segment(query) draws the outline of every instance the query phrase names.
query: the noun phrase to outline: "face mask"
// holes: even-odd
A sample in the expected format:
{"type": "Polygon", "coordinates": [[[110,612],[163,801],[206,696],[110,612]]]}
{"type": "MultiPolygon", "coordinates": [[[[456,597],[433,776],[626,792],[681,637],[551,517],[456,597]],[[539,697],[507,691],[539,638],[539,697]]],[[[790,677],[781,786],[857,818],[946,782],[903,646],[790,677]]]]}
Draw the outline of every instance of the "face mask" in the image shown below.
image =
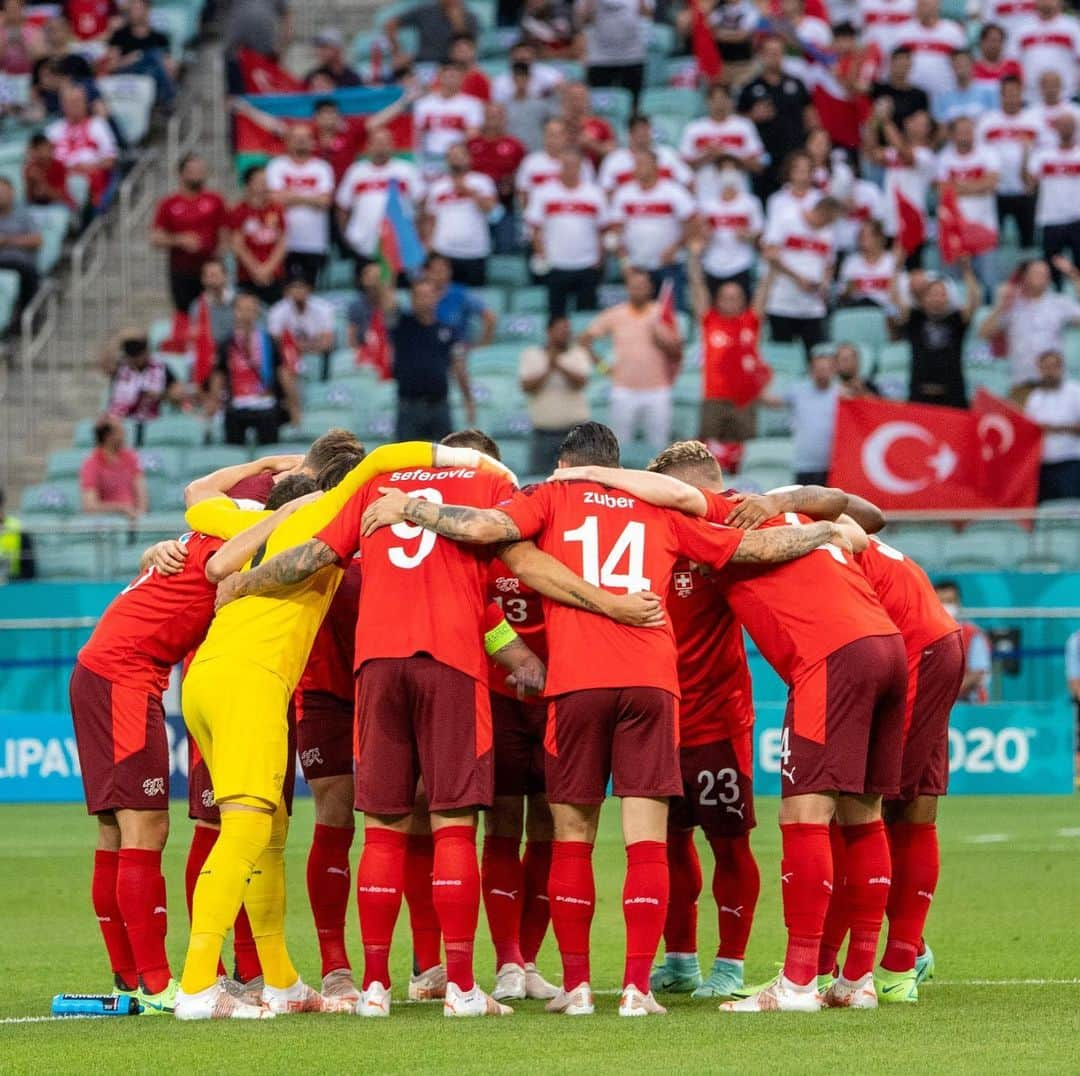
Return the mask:
{"type": "Polygon", "coordinates": [[[947,614],[955,619],[959,616],[960,608],[958,603],[954,602],[943,602],[942,605],[947,614]]]}

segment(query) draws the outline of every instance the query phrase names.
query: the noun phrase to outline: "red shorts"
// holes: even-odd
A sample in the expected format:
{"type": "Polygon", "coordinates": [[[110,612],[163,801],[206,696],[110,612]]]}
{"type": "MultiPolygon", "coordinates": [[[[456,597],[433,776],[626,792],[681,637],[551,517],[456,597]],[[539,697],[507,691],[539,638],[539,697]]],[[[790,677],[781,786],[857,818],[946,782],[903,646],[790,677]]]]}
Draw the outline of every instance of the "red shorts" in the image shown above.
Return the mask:
{"type": "Polygon", "coordinates": [[[965,667],[964,648],[960,632],[955,630],[909,658],[902,761],[899,800],[910,801],[921,795],[942,796],[947,793],[949,752],[948,731],[950,714],[959,694],[965,667]]]}
{"type": "Polygon", "coordinates": [[[603,803],[610,777],[616,797],[668,798],[682,794],[678,746],[678,702],[674,695],[659,688],[630,687],[591,689],[567,693],[548,702],[545,743],[547,793],[551,802],[586,806],[603,803]]]}
{"type": "Polygon", "coordinates": [[[297,688],[293,696],[291,709],[295,711],[297,745],[301,767],[306,780],[353,775],[353,748],[354,700],[344,700],[329,692],[309,691],[297,688]]]}
{"type": "Polygon", "coordinates": [[[494,789],[494,773],[490,695],[486,684],[427,656],[371,659],[362,665],[357,682],[357,718],[354,748],[356,809],[375,815],[398,816],[412,812],[418,781],[422,776],[431,811],[440,811],[491,806],[494,789]]]}
{"type": "Polygon", "coordinates": [[[540,794],[545,791],[544,741],[547,717],[547,707],[545,702],[526,702],[495,692],[491,692],[491,703],[494,751],[494,791],[496,796],[520,796],[540,794]]]}
{"type": "Polygon", "coordinates": [[[679,749],[683,788],[682,795],[670,801],[669,828],[685,830],[700,826],[708,839],[744,836],[756,826],[752,786],[753,770],[753,730],[747,730],[735,737],[691,747],[684,746],[679,749]]]}
{"type": "Polygon", "coordinates": [[[781,742],[781,793],[783,797],[829,792],[895,796],[899,789],[907,676],[907,659],[902,637],[898,634],[857,639],[827,656],[800,675],[790,689],[781,742]]]}
{"type": "MultiPolygon", "coordinates": [[[[205,761],[202,757],[194,740],[189,733],[187,737],[188,745],[188,798],[189,804],[188,817],[193,820],[214,825],[220,825],[220,810],[216,804],[212,778],[205,761]]],[[[291,704],[288,711],[289,737],[289,749],[283,788],[283,797],[287,811],[291,815],[295,788],[296,768],[296,722],[291,704]]]]}
{"type": "Polygon", "coordinates": [[[160,695],[110,681],[76,662],[69,684],[70,704],[88,812],[94,814],[120,809],[145,810],[168,810],[170,758],[164,712],[160,695]]]}

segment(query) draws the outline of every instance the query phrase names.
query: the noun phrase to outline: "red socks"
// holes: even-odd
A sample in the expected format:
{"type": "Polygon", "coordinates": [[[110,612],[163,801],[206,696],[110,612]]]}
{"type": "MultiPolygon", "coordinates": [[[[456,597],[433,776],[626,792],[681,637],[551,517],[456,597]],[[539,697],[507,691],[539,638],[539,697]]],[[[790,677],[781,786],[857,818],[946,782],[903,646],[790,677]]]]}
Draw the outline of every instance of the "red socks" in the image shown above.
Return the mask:
{"type": "Polygon", "coordinates": [[[589,952],[589,935],[595,908],[595,886],[592,865],[592,845],[586,842],[556,841],[552,843],[552,856],[548,886],[551,921],[559,948],[563,967],[563,989],[569,993],[590,977],[589,952]]]}
{"type": "Polygon", "coordinates": [[[847,887],[847,848],[843,830],[834,820],[830,825],[830,841],[833,859],[834,888],[827,912],[819,955],[818,975],[834,975],[838,965],[838,955],[850,926],[849,894],[847,887]]]}
{"type": "Polygon", "coordinates": [[[307,888],[320,948],[323,977],[335,970],[350,967],[345,942],[345,920],[351,889],[349,855],[354,835],[354,827],[334,827],[316,823],[307,863],[307,888]]]}
{"type": "Polygon", "coordinates": [[[362,988],[366,989],[376,980],[386,987],[390,987],[389,958],[390,946],[401,903],[404,885],[407,835],[390,829],[369,826],[365,832],[364,848],[357,869],[357,900],[365,963],[362,988]]]}
{"type": "Polygon", "coordinates": [[[552,841],[527,841],[522,859],[523,883],[523,901],[520,931],[520,947],[523,960],[527,963],[534,963],[547,930],[550,919],[550,904],[548,896],[548,881],[552,858],[552,841]]]}
{"type": "Polygon", "coordinates": [[[645,994],[650,990],[649,977],[667,915],[669,896],[669,878],[666,841],[638,841],[626,846],[627,868],[623,891],[623,908],[626,931],[626,957],[623,986],[634,985],[645,994]]]}
{"type": "Polygon", "coordinates": [[[161,872],[161,851],[128,848],[119,850],[116,882],[116,903],[121,913],[127,937],[141,984],[147,993],[156,994],[168,987],[171,976],[165,945],[167,918],[165,882],[161,872]]]}
{"type": "Polygon", "coordinates": [[[760,890],[760,872],[751,848],[749,834],[732,838],[715,838],[709,842],[715,857],[712,891],[718,911],[719,939],[717,957],[734,961],[744,961],[747,943],[752,927],[760,890]]]}
{"type": "Polygon", "coordinates": [[[524,965],[520,942],[523,900],[524,873],[519,854],[519,838],[486,835],[484,839],[481,866],[482,893],[490,932],[496,955],[496,969],[508,963],[524,965]]]}
{"type": "Polygon", "coordinates": [[[473,954],[481,897],[480,873],[476,853],[476,833],[472,825],[450,825],[434,831],[434,861],[432,881],[433,901],[445,941],[447,980],[466,993],[475,985],[473,970],[473,954]]]}
{"type": "Polygon", "coordinates": [[[889,971],[909,971],[914,967],[916,956],[923,951],[922,934],[939,877],[940,867],[938,839],[936,823],[918,823],[898,822],[889,826],[887,830],[892,852],[893,866],[893,882],[887,907],[888,921],[888,940],[881,964],[889,971]]]}
{"type": "Polygon", "coordinates": [[[785,978],[798,985],[807,985],[815,978],[824,923],[833,886],[833,868],[828,824],[789,823],[781,824],[782,848],[781,879],[785,924],[789,933],[784,968],[785,978]]]}
{"type": "Polygon", "coordinates": [[[92,903],[109,957],[111,969],[118,986],[134,990],[138,985],[136,963],[128,938],[117,896],[117,881],[119,862],[119,852],[98,849],[95,853],[91,892],[92,903]]]}
{"type": "Polygon", "coordinates": [[[849,981],[854,981],[873,971],[879,939],[891,885],[891,859],[883,820],[878,819],[869,823],[843,827],[847,853],[846,891],[850,917],[850,937],[842,975],[849,981]]]}
{"type": "Polygon", "coordinates": [[[667,852],[670,891],[669,904],[663,932],[666,953],[697,954],[698,899],[703,885],[702,871],[692,830],[673,830],[668,833],[667,852]]]}
{"type": "Polygon", "coordinates": [[[246,908],[241,906],[234,924],[233,933],[234,963],[234,978],[240,982],[247,983],[263,974],[261,965],[246,908]]]}
{"type": "Polygon", "coordinates": [[[414,958],[414,969],[418,974],[442,963],[442,934],[432,897],[432,881],[434,854],[434,843],[431,834],[407,836],[404,881],[404,895],[409,912],[414,958]]]}
{"type": "MultiPolygon", "coordinates": [[[[218,829],[196,824],[193,829],[185,870],[185,891],[189,922],[191,921],[193,894],[202,868],[218,837],[218,829]]],[[[225,967],[219,957],[218,968],[218,977],[227,975],[225,967]]],[[[244,914],[242,907],[240,914],[244,914]]]]}

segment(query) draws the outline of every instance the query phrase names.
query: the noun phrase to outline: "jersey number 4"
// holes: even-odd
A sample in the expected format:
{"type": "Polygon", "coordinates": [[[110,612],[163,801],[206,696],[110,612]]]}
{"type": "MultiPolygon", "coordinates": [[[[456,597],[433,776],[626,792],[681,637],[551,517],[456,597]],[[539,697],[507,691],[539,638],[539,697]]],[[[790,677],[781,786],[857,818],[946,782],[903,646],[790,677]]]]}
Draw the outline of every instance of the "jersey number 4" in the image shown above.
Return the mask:
{"type": "MultiPolygon", "coordinates": [[[[418,525],[402,521],[390,527],[390,532],[396,537],[410,543],[416,542],[415,547],[408,549],[404,546],[391,546],[388,551],[389,560],[394,566],[404,569],[413,569],[420,565],[435,548],[437,534],[418,525]]],[[[431,487],[410,492],[410,496],[424,499],[439,504],[443,503],[443,494],[438,490],[431,487]]]]}
{"type": "Polygon", "coordinates": [[[588,515],[579,529],[563,532],[563,542],[580,543],[582,547],[582,576],[591,584],[609,589],[624,589],[628,593],[636,593],[651,589],[651,580],[644,576],[645,542],[645,523],[638,521],[628,522],[612,546],[601,565],[600,558],[598,517],[588,515]],[[620,570],[625,560],[625,571],[620,570]]]}

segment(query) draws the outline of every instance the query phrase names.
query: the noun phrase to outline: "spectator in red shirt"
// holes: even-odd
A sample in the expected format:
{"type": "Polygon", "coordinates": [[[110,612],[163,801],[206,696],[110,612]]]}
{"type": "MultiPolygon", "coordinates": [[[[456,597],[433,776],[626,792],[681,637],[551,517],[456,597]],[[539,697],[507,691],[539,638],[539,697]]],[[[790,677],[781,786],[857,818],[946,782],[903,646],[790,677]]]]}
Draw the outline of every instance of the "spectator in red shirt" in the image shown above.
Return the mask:
{"type": "Polygon", "coordinates": [[[286,251],[286,240],[284,210],[279,204],[271,200],[264,166],[253,166],[245,171],[243,177],[243,199],[233,207],[229,220],[232,249],[236,259],[236,281],[239,289],[254,294],[266,305],[271,305],[281,298],[284,276],[284,262],[286,251]]]}
{"type": "Polygon", "coordinates": [[[508,133],[506,109],[502,104],[492,102],[486,105],[483,124],[478,134],[466,142],[475,170],[488,176],[495,183],[499,202],[504,211],[500,219],[491,225],[493,245],[496,253],[512,253],[516,238],[514,176],[527,151],[520,141],[508,133]]]}
{"type": "Polygon", "coordinates": [[[561,112],[559,117],[564,122],[571,138],[594,165],[598,165],[603,156],[616,147],[615,132],[607,121],[591,114],[588,86],[581,82],[566,82],[561,89],[561,112]]]}
{"type": "Polygon", "coordinates": [[[333,170],[336,184],[355,160],[361,148],[362,136],[360,131],[351,127],[341,114],[339,106],[332,98],[321,98],[315,102],[313,113],[313,126],[315,134],[314,155],[326,161],[333,170]]]}
{"type": "Polygon", "coordinates": [[[115,0],[65,0],[62,6],[63,12],[75,36],[81,41],[98,40],[117,27],[119,22],[115,0]]]}
{"type": "Polygon", "coordinates": [[[45,135],[39,132],[32,137],[29,143],[23,170],[26,201],[33,205],[43,205],[64,204],[74,209],[75,204],[67,189],[67,168],[62,162],[56,159],[53,145],[45,135]]]}
{"type": "Polygon", "coordinates": [[[978,41],[978,49],[972,69],[972,81],[977,84],[986,84],[996,89],[1004,78],[1011,76],[1023,81],[1022,69],[1016,58],[1006,58],[1005,53],[1006,34],[1001,27],[993,23],[985,23],[981,30],[978,41]]]}
{"type": "Polygon", "coordinates": [[[491,100],[491,84],[487,75],[479,66],[477,60],[477,49],[475,40],[470,34],[465,33],[455,35],[450,44],[450,60],[461,65],[463,75],[460,92],[475,97],[484,102],[491,100]]]}
{"type": "Polygon", "coordinates": [[[134,520],[148,510],[147,486],[137,454],[125,445],[125,433],[123,425],[114,418],[105,417],[95,427],[95,448],[81,465],[79,480],[83,513],[121,513],[134,520]]]}
{"type": "Polygon", "coordinates": [[[201,270],[204,263],[217,255],[222,233],[227,226],[227,209],[224,199],[216,192],[206,190],[207,168],[205,161],[197,155],[189,154],[182,159],[179,166],[180,189],[160,202],[156,211],[150,239],[153,246],[169,251],[169,283],[172,300],[177,312],[185,313],[201,290],[201,270]]]}

